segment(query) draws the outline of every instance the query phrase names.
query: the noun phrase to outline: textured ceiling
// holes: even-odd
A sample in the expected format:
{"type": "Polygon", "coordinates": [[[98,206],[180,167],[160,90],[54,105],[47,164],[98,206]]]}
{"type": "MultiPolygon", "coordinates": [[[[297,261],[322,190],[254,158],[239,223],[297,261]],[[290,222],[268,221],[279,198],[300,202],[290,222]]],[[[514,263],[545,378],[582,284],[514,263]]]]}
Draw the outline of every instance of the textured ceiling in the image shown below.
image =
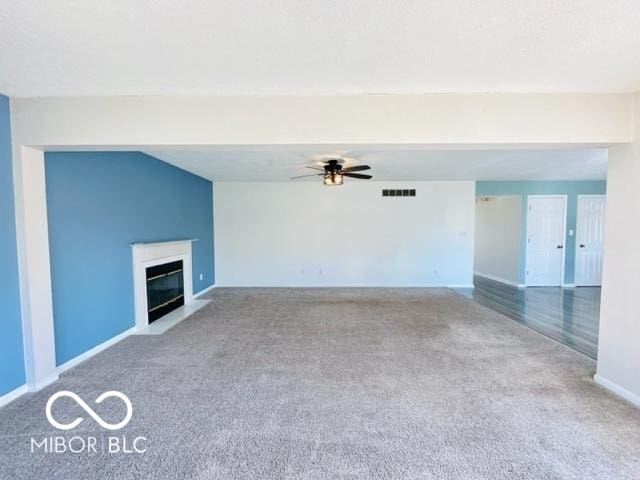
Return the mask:
{"type": "Polygon", "coordinates": [[[0,0],[0,92],[13,96],[168,94],[328,94],[454,92],[618,92],[640,90],[640,5],[637,0],[399,0],[193,0],[185,3],[173,0],[47,1],[0,0]]]}
{"type": "MultiPolygon", "coordinates": [[[[312,173],[304,165],[312,165],[319,159],[333,154],[352,158],[346,164],[368,163],[375,180],[386,181],[453,180],[593,180],[606,178],[607,162],[607,149],[483,150],[429,150],[418,147],[410,149],[395,148],[333,147],[322,146],[270,147],[261,147],[168,149],[160,150],[146,150],[147,153],[179,167],[215,181],[287,181],[290,177],[312,173]]],[[[318,181],[312,177],[295,181],[318,181]]]]}

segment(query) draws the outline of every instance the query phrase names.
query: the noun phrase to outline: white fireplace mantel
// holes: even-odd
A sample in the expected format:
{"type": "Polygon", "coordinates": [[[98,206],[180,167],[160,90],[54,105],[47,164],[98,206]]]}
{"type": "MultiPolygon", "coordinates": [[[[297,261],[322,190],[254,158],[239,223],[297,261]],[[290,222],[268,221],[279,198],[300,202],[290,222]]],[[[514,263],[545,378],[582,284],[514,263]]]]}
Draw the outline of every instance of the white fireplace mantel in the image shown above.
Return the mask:
{"type": "Polygon", "coordinates": [[[170,262],[183,260],[184,301],[186,306],[193,302],[192,257],[192,239],[150,243],[132,243],[135,314],[136,333],[145,333],[149,328],[146,283],[146,268],[170,262]]]}

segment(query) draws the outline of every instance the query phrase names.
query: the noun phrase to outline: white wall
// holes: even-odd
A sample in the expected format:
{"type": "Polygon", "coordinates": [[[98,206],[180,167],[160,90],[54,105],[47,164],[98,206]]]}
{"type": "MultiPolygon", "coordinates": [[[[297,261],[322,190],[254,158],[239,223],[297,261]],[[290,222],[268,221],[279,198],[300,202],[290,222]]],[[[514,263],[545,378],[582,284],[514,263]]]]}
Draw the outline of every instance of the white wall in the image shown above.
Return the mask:
{"type": "Polygon", "coordinates": [[[514,285],[518,284],[519,259],[521,216],[521,196],[493,196],[491,197],[479,197],[476,202],[474,272],[514,285]]]}
{"type": "Polygon", "coordinates": [[[640,236],[640,225],[637,221],[640,205],[640,93],[636,93],[634,103],[635,140],[633,144],[610,149],[608,166],[605,235],[604,243],[605,247],[599,338],[598,363],[595,380],[640,405],[640,249],[638,243],[640,236]]]}
{"type": "Polygon", "coordinates": [[[214,187],[215,207],[216,284],[220,286],[242,286],[417,285],[470,285],[472,281],[475,182],[366,182],[346,179],[346,184],[339,187],[324,187],[321,182],[255,183],[216,183],[214,187]],[[416,188],[417,197],[387,198],[381,196],[382,188],[416,188]]]}

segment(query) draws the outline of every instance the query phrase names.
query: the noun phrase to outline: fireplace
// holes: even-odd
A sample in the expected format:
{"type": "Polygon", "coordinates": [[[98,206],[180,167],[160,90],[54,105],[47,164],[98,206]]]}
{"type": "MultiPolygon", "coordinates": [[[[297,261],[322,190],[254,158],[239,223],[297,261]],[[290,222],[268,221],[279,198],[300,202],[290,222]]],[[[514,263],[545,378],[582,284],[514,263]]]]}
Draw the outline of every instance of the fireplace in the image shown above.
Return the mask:
{"type": "Polygon", "coordinates": [[[148,318],[148,322],[151,323],[172,311],[185,304],[184,279],[183,261],[181,260],[148,267],[146,269],[146,282],[148,318]]]}
{"type": "Polygon", "coordinates": [[[196,239],[159,242],[136,242],[131,245],[132,249],[133,277],[136,330],[138,334],[161,334],[182,318],[179,314],[180,310],[190,311],[194,305],[192,277],[192,243],[196,239]],[[171,311],[173,315],[165,315],[171,311]]]}

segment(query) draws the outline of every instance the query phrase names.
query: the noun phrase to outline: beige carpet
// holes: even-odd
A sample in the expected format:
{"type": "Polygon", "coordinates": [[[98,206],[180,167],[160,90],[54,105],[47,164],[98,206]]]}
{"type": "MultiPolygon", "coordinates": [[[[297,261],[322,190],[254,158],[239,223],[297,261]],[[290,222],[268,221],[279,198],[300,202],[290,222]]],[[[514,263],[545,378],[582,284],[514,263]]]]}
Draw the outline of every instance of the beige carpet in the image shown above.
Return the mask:
{"type": "Polygon", "coordinates": [[[640,479],[640,411],[593,384],[594,361],[446,289],[218,289],[211,295],[212,303],[162,336],[132,336],[72,370],[46,390],[26,396],[0,410],[0,479],[206,479],[355,478],[370,479],[640,479]],[[78,405],[68,399],[57,402],[54,414],[60,422],[87,417],[76,429],[68,432],[55,431],[45,419],[44,406],[51,393],[64,389],[76,392],[105,419],[115,423],[123,417],[123,405],[113,398],[98,406],[92,401],[105,390],[121,390],[133,403],[133,420],[115,435],[148,437],[145,454],[87,454],[30,452],[30,437],[92,435],[101,439],[114,434],[101,429],[78,405]]]}

